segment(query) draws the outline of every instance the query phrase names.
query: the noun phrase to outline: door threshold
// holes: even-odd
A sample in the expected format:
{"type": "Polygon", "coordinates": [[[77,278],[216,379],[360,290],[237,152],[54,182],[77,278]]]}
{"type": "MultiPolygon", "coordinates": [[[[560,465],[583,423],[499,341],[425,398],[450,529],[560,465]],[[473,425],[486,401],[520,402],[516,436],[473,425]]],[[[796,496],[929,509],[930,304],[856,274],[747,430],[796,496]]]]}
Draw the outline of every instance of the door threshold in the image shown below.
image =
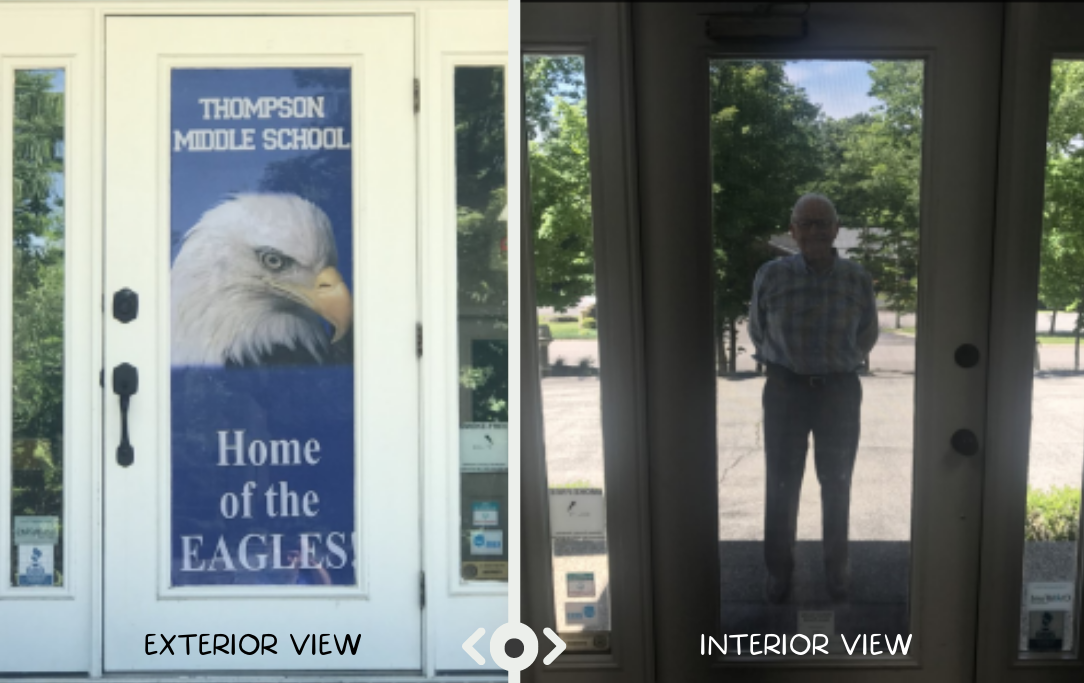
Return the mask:
{"type": "Polygon", "coordinates": [[[432,683],[436,681],[455,683],[507,683],[508,675],[502,672],[481,672],[477,674],[455,673],[426,677],[415,674],[317,674],[307,673],[294,675],[273,673],[228,673],[203,674],[191,673],[149,674],[108,673],[98,677],[76,674],[50,675],[0,673],[0,682],[23,683],[74,683],[78,681],[94,681],[98,683],[432,683]]]}

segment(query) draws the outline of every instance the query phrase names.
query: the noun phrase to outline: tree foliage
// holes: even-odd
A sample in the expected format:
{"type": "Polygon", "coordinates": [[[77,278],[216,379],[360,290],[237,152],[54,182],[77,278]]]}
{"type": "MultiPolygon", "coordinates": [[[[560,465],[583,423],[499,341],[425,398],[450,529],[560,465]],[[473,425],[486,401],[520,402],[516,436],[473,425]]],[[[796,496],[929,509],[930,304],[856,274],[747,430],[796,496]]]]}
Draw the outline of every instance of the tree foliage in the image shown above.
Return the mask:
{"type": "MultiPolygon", "coordinates": [[[[792,203],[804,192],[819,190],[835,200],[844,226],[861,230],[860,260],[871,273],[884,304],[898,313],[914,312],[917,302],[918,241],[922,130],[923,64],[920,60],[869,62],[870,94],[881,103],[869,111],[844,119],[827,118],[802,89],[788,80],[783,61],[714,60],[709,67],[715,329],[720,374],[736,370],[737,328],[747,315],[755,270],[779,251],[771,247],[770,239],[787,231],[792,203]]],[[[584,63],[581,57],[530,56],[524,60],[525,125],[529,145],[530,195],[538,305],[564,311],[595,291],[589,154],[584,63]]]]}
{"type": "Polygon", "coordinates": [[[1084,62],[1058,60],[1053,63],[1047,140],[1039,294],[1043,304],[1054,311],[1070,309],[1078,312],[1075,327],[1076,335],[1075,369],[1079,370],[1079,339],[1084,326],[1084,235],[1084,62]]]}
{"type": "Polygon", "coordinates": [[[524,61],[525,123],[529,139],[528,159],[530,175],[531,220],[535,269],[537,304],[563,311],[575,305],[584,297],[594,294],[594,253],[586,95],[584,83],[584,63],[582,57],[526,57],[524,61]]]}
{"type": "MultiPolygon", "coordinates": [[[[63,478],[64,326],[64,227],[62,194],[64,125],[63,94],[53,91],[53,72],[17,71],[15,79],[13,173],[13,267],[11,278],[13,309],[12,331],[13,347],[13,430],[12,437],[14,515],[61,515],[63,478]]],[[[58,569],[62,567],[62,545],[57,545],[54,560],[58,569]]]]}
{"type": "Polygon", "coordinates": [[[773,255],[767,241],[787,229],[796,189],[814,182],[820,174],[816,126],[820,109],[811,103],[803,92],[788,81],[781,61],[712,61],[709,72],[712,165],[712,224],[715,285],[714,289],[715,327],[719,373],[734,372],[738,350],[736,346],[736,325],[747,316],[755,271],[773,255]]]}
{"type": "Polygon", "coordinates": [[[881,102],[870,111],[839,120],[825,116],[809,100],[806,92],[788,81],[782,61],[714,61],[710,68],[713,181],[713,235],[715,246],[715,323],[720,375],[736,369],[736,327],[747,315],[754,273],[773,253],[768,244],[770,237],[787,231],[790,210],[798,195],[814,190],[833,198],[843,226],[860,230],[860,252],[854,256],[870,271],[885,306],[899,313],[914,312],[917,302],[919,195],[921,164],[923,63],[916,61],[881,61],[869,63],[870,95],[881,102]]]}

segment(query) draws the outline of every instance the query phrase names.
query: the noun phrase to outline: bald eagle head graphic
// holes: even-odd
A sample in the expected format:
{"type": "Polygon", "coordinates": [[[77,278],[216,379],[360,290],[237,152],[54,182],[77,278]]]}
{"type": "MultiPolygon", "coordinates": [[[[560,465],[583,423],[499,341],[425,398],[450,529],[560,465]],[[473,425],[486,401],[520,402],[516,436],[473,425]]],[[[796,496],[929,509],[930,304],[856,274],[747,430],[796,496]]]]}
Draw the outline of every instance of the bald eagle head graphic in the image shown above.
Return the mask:
{"type": "Polygon", "coordinates": [[[319,207],[293,194],[240,194],[207,211],[187,234],[172,267],[172,365],[177,366],[254,366],[280,362],[321,363],[327,360],[332,345],[346,337],[351,327],[353,306],[350,293],[337,267],[337,251],[329,219],[319,207]],[[334,334],[329,334],[323,321],[330,323],[334,334]]]}

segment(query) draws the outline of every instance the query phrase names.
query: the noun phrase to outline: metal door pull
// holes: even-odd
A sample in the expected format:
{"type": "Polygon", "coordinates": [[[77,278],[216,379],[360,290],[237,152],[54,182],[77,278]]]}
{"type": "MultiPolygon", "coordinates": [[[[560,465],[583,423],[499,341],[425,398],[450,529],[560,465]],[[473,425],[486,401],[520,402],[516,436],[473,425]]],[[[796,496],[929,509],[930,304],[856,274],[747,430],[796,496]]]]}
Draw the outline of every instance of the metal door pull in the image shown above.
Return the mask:
{"type": "Polygon", "coordinates": [[[138,372],[135,367],[127,363],[122,363],[113,369],[113,387],[114,393],[120,396],[122,428],[121,442],[116,451],[117,463],[123,467],[130,467],[134,461],[134,449],[129,441],[128,420],[128,414],[131,396],[138,392],[138,372]]]}

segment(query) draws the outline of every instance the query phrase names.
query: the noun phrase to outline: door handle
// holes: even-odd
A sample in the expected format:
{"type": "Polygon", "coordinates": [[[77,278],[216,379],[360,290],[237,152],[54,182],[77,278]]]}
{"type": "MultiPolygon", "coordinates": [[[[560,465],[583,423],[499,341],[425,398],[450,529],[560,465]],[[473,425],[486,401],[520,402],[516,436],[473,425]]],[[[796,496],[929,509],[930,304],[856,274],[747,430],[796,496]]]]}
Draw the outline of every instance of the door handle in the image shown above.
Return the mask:
{"type": "Polygon", "coordinates": [[[113,390],[120,398],[122,429],[121,443],[117,448],[116,455],[117,463],[123,467],[130,467],[134,461],[134,450],[129,440],[128,421],[128,413],[130,405],[130,399],[138,390],[138,372],[135,367],[127,363],[123,363],[113,368],[113,390]]]}
{"type": "Polygon", "coordinates": [[[960,429],[953,433],[951,440],[951,444],[954,450],[960,454],[966,456],[973,456],[979,451],[979,444],[977,436],[971,430],[965,429],[960,429]]]}

